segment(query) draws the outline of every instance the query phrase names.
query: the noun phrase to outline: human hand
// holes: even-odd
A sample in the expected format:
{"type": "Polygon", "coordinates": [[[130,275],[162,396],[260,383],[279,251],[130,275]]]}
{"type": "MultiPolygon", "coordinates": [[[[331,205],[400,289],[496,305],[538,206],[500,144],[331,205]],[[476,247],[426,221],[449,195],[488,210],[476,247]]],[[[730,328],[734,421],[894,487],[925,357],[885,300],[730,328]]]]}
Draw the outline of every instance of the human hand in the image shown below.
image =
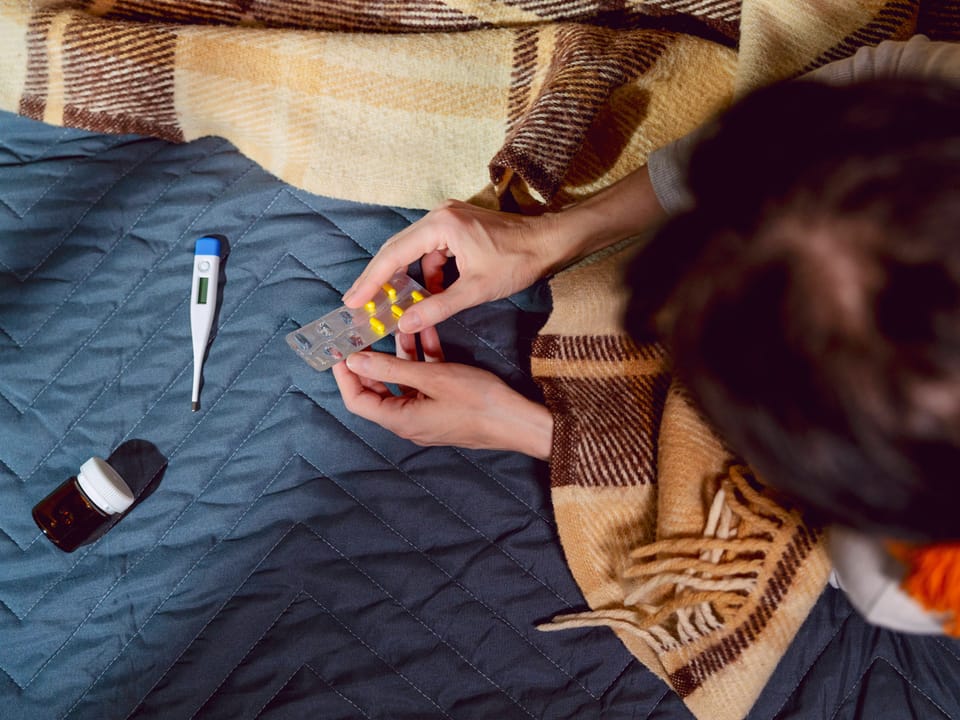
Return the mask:
{"type": "Polygon", "coordinates": [[[543,277],[604,248],[650,229],[666,217],[654,190],[647,166],[643,166],[594,196],[558,212],[533,217],[485,209],[454,200],[448,201],[387,241],[343,298],[348,307],[359,307],[374,296],[380,286],[395,273],[420,259],[426,287],[434,294],[398,320],[401,332],[413,333],[432,326],[464,309],[519,292],[543,277]],[[460,277],[445,291],[442,286],[442,268],[451,256],[456,262],[460,277]]]}
{"type": "Polygon", "coordinates": [[[414,333],[434,325],[464,309],[508,296],[529,287],[552,269],[559,244],[554,238],[555,230],[553,216],[531,217],[481,208],[451,199],[387,241],[343,298],[348,307],[361,307],[396,272],[421,259],[425,287],[434,294],[420,302],[401,317],[398,326],[401,332],[414,333]],[[442,285],[443,267],[449,258],[455,258],[460,277],[445,290],[442,285]]]}
{"type": "MultiPolygon", "coordinates": [[[[552,440],[553,418],[545,407],[522,396],[490,372],[468,366],[436,360],[439,343],[433,330],[420,335],[427,361],[423,362],[372,352],[355,353],[333,367],[333,373],[348,410],[422,446],[449,445],[475,449],[494,449],[516,451],[544,460],[549,459],[552,440]],[[393,395],[384,383],[394,383],[404,389],[402,395],[393,395]]],[[[413,336],[398,335],[398,346],[405,345],[401,353],[409,353],[413,336]]]]}

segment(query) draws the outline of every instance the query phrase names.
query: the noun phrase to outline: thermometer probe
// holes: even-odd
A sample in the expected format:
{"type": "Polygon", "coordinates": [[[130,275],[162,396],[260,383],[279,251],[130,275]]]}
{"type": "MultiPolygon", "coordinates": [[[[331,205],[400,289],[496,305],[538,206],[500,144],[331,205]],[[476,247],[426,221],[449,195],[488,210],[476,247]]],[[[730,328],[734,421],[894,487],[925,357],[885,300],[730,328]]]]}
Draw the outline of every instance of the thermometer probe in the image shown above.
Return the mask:
{"type": "Polygon", "coordinates": [[[216,310],[220,257],[220,240],[212,237],[202,237],[196,241],[190,307],[191,330],[192,334],[194,369],[192,391],[192,412],[199,411],[199,394],[202,365],[216,310]]]}

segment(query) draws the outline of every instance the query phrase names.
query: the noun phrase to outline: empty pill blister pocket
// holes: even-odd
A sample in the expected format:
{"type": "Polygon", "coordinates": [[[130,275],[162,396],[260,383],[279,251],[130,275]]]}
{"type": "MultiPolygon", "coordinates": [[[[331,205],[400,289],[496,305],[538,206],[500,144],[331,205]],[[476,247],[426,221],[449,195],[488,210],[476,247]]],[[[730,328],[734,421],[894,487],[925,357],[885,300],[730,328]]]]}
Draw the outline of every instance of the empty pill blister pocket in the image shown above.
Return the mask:
{"type": "Polygon", "coordinates": [[[404,273],[398,272],[378,290],[377,294],[361,308],[350,308],[343,306],[287,335],[286,339],[291,348],[312,367],[319,371],[326,370],[350,354],[364,349],[384,336],[395,332],[398,320],[408,308],[429,294],[421,285],[404,273]]]}

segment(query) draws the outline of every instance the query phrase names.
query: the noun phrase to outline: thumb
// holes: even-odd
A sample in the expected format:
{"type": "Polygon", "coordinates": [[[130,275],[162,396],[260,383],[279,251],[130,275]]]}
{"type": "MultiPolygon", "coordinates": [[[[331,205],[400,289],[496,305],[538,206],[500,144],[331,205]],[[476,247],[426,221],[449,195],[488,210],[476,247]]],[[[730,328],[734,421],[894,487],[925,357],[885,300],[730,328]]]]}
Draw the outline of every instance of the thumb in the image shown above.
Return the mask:
{"type": "Polygon", "coordinates": [[[447,290],[429,296],[409,308],[398,320],[398,329],[405,333],[415,333],[427,328],[434,326],[465,309],[479,304],[473,293],[468,291],[461,280],[457,280],[447,290]]]}

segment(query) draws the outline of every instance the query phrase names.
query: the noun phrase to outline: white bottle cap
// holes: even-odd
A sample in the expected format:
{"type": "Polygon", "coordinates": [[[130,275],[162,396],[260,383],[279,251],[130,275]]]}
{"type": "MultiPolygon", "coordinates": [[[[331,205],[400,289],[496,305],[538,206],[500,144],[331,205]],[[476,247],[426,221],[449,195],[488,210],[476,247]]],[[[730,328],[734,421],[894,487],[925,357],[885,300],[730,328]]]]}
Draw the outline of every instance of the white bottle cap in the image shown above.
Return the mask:
{"type": "Polygon", "coordinates": [[[83,492],[99,509],[108,514],[117,514],[122,513],[130,507],[134,501],[134,495],[126,483],[114,469],[105,461],[98,457],[93,457],[83,463],[77,476],[78,483],[83,492]]]}

